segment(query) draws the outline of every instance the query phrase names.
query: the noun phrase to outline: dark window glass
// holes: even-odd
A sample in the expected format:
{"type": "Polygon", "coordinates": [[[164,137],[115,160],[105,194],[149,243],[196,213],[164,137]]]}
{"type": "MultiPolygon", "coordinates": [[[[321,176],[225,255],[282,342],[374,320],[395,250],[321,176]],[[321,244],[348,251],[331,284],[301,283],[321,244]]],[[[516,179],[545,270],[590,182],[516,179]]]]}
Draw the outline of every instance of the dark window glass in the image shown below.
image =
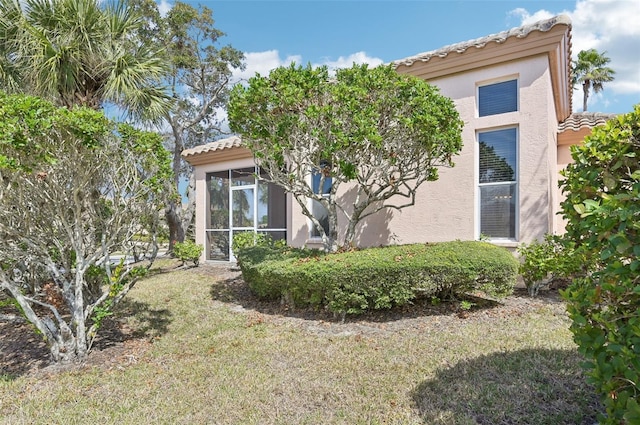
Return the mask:
{"type": "Polygon", "coordinates": [[[213,229],[229,229],[229,175],[228,171],[222,171],[208,174],[209,208],[210,212],[209,219],[208,228],[213,229]]]}
{"type": "Polygon", "coordinates": [[[259,229],[282,229],[286,228],[286,196],[283,188],[273,183],[262,180],[258,182],[258,198],[257,217],[259,229]]]}
{"type": "Polygon", "coordinates": [[[516,128],[506,129],[479,133],[479,183],[485,183],[516,181],[516,142],[517,132],[516,128]]]}
{"type": "Polygon", "coordinates": [[[480,217],[480,233],[491,238],[516,239],[516,234],[517,164],[517,127],[484,132],[478,134],[479,150],[480,217]]]}
{"type": "Polygon", "coordinates": [[[269,235],[273,241],[279,240],[283,240],[286,241],[286,231],[261,231],[258,233],[263,233],[269,235]]]}
{"type": "MultiPolygon", "coordinates": [[[[329,176],[325,176],[320,172],[315,171],[312,175],[312,189],[314,193],[329,196],[332,185],[332,178],[329,176]],[[322,186],[322,192],[321,189],[321,184],[322,186]]],[[[328,210],[319,202],[313,199],[312,204],[312,215],[319,220],[326,234],[329,232],[329,225],[328,210]]],[[[312,224],[311,237],[321,237],[320,233],[316,227],[312,224]]]]}
{"type": "Polygon", "coordinates": [[[232,214],[233,227],[253,227],[254,223],[254,188],[249,188],[247,189],[241,189],[233,190],[232,196],[233,207],[232,214]]]}
{"type": "MultiPolygon", "coordinates": [[[[324,230],[326,235],[329,233],[329,223],[328,210],[319,202],[315,200],[312,200],[312,213],[315,218],[318,219],[324,230]]],[[[320,233],[316,227],[312,223],[311,237],[321,237],[320,233]]]]}
{"type": "Polygon", "coordinates": [[[209,246],[208,254],[208,260],[229,261],[229,231],[211,231],[207,233],[207,242],[209,246]]]}
{"type": "Polygon", "coordinates": [[[255,167],[250,167],[252,168],[236,169],[231,171],[232,186],[252,185],[255,184],[255,167]]]}
{"type": "Polygon", "coordinates": [[[324,181],[322,182],[322,174],[318,172],[314,172],[312,175],[312,189],[314,193],[318,194],[323,193],[321,194],[329,194],[331,190],[332,184],[332,178],[328,176],[324,177],[324,181]],[[320,187],[321,181],[323,185],[323,191],[320,193],[320,187]]]}
{"type": "Polygon", "coordinates": [[[479,87],[478,92],[479,102],[478,100],[479,117],[517,111],[517,80],[511,80],[479,87]]]}

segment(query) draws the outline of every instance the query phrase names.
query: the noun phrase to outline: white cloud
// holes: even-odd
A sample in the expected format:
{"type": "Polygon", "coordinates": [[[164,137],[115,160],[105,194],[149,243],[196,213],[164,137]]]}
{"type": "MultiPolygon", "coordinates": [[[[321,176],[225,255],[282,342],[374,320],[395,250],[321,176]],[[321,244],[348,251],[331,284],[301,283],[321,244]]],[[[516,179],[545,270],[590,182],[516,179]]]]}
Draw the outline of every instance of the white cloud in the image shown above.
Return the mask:
{"type": "Polygon", "coordinates": [[[509,12],[509,15],[521,19],[521,25],[526,25],[534,23],[538,21],[547,19],[553,17],[555,14],[545,10],[540,10],[534,13],[535,14],[530,14],[526,9],[522,8],[518,8],[509,12]]]}
{"type": "Polygon", "coordinates": [[[267,76],[271,70],[281,66],[287,66],[294,62],[300,64],[302,60],[302,57],[298,55],[291,55],[284,58],[281,58],[278,50],[269,50],[269,51],[245,53],[245,69],[234,72],[233,78],[233,82],[246,81],[257,73],[258,73],[262,76],[267,76]]]}
{"type": "MultiPolygon", "coordinates": [[[[573,11],[553,11],[539,10],[531,14],[525,9],[519,8],[511,11],[509,15],[519,17],[522,24],[528,24],[561,13],[567,14],[572,19],[572,52],[575,59],[579,51],[594,48],[600,52],[605,52],[611,60],[609,66],[616,71],[615,80],[606,84],[604,93],[593,95],[589,103],[608,102],[608,93],[614,95],[640,95],[640,24],[640,1],[632,0],[578,0],[573,11]]],[[[582,94],[581,89],[574,92],[574,106],[581,105],[582,94]]]]}
{"type": "Polygon", "coordinates": [[[332,60],[327,58],[318,64],[314,64],[314,66],[326,65],[330,70],[335,70],[341,68],[346,68],[350,67],[354,64],[362,64],[366,63],[373,67],[377,66],[383,63],[383,59],[368,56],[365,52],[361,51],[356,53],[351,54],[345,57],[341,56],[336,60],[332,60]]]}
{"type": "Polygon", "coordinates": [[[166,16],[173,6],[173,5],[166,0],[160,0],[160,2],[158,2],[158,10],[162,17],[166,16]]]}
{"type": "MultiPolygon", "coordinates": [[[[300,55],[290,55],[282,58],[278,50],[269,50],[269,51],[245,53],[245,62],[246,68],[241,71],[236,71],[233,76],[233,82],[246,81],[257,73],[263,76],[267,76],[271,70],[281,66],[287,66],[293,63],[304,65],[305,63],[300,55]]],[[[335,60],[328,58],[324,58],[318,63],[311,64],[315,67],[322,66],[327,66],[331,71],[335,71],[335,69],[349,67],[355,63],[358,64],[368,63],[372,66],[377,66],[383,63],[383,59],[368,56],[366,53],[361,51],[349,55],[345,57],[341,56],[335,60]]]]}

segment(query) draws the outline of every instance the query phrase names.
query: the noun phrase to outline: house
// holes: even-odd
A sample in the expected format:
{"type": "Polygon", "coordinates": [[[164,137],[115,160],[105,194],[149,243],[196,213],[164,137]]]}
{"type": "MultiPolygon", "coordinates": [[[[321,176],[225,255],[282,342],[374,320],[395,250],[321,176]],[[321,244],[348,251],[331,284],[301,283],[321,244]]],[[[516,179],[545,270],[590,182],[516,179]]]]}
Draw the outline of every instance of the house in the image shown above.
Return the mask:
{"type": "MultiPolygon", "coordinates": [[[[394,61],[397,72],[418,76],[439,87],[442,94],[452,99],[464,123],[462,152],[453,159],[457,166],[441,170],[439,180],[421,185],[414,206],[400,210],[381,211],[361,224],[357,242],[362,246],[487,238],[494,243],[510,248],[542,238],[545,233],[561,232],[565,227],[558,213],[561,194],[557,188],[559,172],[569,161],[569,146],[580,142],[591,127],[602,123],[608,117],[600,114],[571,114],[570,62],[571,58],[571,22],[567,16],[558,16],[540,22],[394,61]]],[[[247,231],[265,232],[294,246],[321,247],[309,220],[302,214],[299,206],[279,187],[256,178],[257,169],[250,151],[242,146],[241,138],[231,137],[183,151],[182,156],[195,168],[196,188],[196,242],[205,246],[204,260],[234,260],[229,244],[234,234],[247,231]]]]}

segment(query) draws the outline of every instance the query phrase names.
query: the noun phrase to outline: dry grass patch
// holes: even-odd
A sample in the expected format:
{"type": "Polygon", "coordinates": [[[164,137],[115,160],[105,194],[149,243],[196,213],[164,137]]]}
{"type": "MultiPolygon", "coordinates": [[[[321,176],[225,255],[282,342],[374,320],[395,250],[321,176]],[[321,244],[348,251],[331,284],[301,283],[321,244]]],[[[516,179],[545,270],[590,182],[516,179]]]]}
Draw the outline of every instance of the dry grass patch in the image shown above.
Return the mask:
{"type": "MultiPolygon", "coordinates": [[[[222,268],[203,266],[193,269],[159,273],[139,283],[132,293],[119,328],[131,329],[121,346],[132,345],[133,358],[121,352],[117,362],[105,362],[62,373],[31,373],[0,381],[0,423],[13,424],[77,423],[128,424],[157,423],[194,424],[594,424],[596,404],[592,389],[585,385],[579,367],[580,359],[571,338],[562,303],[555,298],[535,300],[511,296],[503,305],[478,303],[465,319],[458,316],[457,305],[419,303],[410,308],[355,318],[343,324],[320,312],[292,311],[285,305],[264,303],[252,297],[236,275],[222,268]]],[[[93,354],[99,356],[109,352],[108,347],[93,354]]]]}

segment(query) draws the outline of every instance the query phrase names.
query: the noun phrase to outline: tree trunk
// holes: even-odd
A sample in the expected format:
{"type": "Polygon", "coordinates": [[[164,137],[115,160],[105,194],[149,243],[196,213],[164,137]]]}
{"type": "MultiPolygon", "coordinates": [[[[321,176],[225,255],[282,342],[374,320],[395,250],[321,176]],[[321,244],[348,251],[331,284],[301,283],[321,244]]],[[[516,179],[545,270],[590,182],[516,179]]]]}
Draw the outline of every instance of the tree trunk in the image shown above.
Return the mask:
{"type": "MultiPolygon", "coordinates": [[[[0,286],[10,292],[22,309],[23,313],[29,322],[33,324],[43,337],[49,349],[53,361],[57,363],[71,363],[83,360],[87,356],[87,351],[78,350],[77,338],[70,327],[58,316],[57,324],[51,317],[46,316],[41,318],[35,313],[30,304],[20,291],[18,286],[6,283],[0,286]]],[[[81,324],[84,328],[84,319],[81,324]]],[[[84,345],[86,348],[86,340],[84,345]]]]}
{"type": "Polygon", "coordinates": [[[335,252],[339,249],[338,238],[338,222],[337,209],[334,203],[330,203],[328,208],[329,216],[329,229],[328,242],[324,249],[330,252],[335,252]]]}
{"type": "Polygon", "coordinates": [[[185,233],[182,225],[182,221],[179,215],[177,208],[176,202],[170,200],[165,207],[165,216],[169,230],[169,251],[172,251],[173,247],[176,242],[184,242],[185,237],[185,233]]]}
{"type": "Polygon", "coordinates": [[[189,181],[186,194],[187,198],[187,206],[182,208],[182,222],[181,222],[184,233],[186,237],[192,224],[195,213],[196,206],[195,191],[195,177],[193,171],[189,175],[189,181]]]}
{"type": "MultiPolygon", "coordinates": [[[[65,364],[79,362],[85,359],[87,354],[86,349],[82,351],[79,346],[77,337],[73,333],[66,323],[62,323],[58,329],[55,329],[55,338],[47,341],[53,361],[57,363],[65,364]]],[[[46,317],[44,320],[45,325],[52,330],[56,327],[52,320],[46,317]]],[[[84,346],[86,347],[86,340],[84,346]]]]}
{"type": "Polygon", "coordinates": [[[345,247],[354,247],[355,245],[356,228],[360,220],[362,214],[368,205],[369,204],[356,202],[354,205],[354,210],[351,215],[347,228],[345,235],[344,244],[345,247]]]}
{"type": "Polygon", "coordinates": [[[589,94],[590,83],[589,81],[585,81],[584,83],[583,81],[583,94],[584,92],[583,101],[583,112],[586,112],[587,110],[587,106],[589,94]]]}
{"type": "Polygon", "coordinates": [[[357,223],[357,222],[353,220],[353,219],[349,221],[347,229],[345,234],[344,245],[346,247],[351,247],[355,246],[354,242],[355,238],[355,231],[357,223]]]}
{"type": "MultiPolygon", "coordinates": [[[[75,339],[71,330],[62,325],[60,328],[60,333],[66,343],[70,338],[75,340],[76,360],[83,360],[88,353],[88,348],[86,336],[86,322],[84,308],[84,292],[86,283],[84,278],[85,268],[78,267],[76,271],[75,282],[75,296],[74,303],[71,307],[73,320],[73,326],[75,329],[75,339]],[[68,337],[67,332],[70,334],[68,337]]],[[[82,252],[77,252],[76,258],[81,258],[82,252]]]]}
{"type": "Polygon", "coordinates": [[[173,160],[172,165],[174,176],[173,186],[178,196],[178,200],[168,200],[165,209],[165,217],[169,230],[169,252],[172,252],[175,242],[184,242],[185,236],[185,230],[183,227],[181,215],[182,210],[181,201],[182,197],[179,190],[180,167],[182,159],[181,154],[183,147],[182,139],[180,137],[182,129],[174,120],[169,119],[173,131],[174,143],[173,160]]]}

